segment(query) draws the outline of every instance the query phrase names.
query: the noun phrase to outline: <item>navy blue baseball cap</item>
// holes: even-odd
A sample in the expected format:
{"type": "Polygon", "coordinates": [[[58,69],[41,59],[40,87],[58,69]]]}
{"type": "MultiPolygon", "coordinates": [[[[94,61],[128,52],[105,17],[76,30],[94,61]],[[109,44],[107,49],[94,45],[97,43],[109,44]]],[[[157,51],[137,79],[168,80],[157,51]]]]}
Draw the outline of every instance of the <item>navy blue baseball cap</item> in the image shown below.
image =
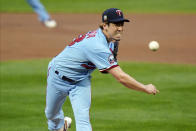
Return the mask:
{"type": "Polygon", "coordinates": [[[121,10],[116,8],[112,8],[105,10],[102,15],[102,22],[114,23],[121,22],[129,22],[129,20],[124,18],[123,14],[121,10]]]}

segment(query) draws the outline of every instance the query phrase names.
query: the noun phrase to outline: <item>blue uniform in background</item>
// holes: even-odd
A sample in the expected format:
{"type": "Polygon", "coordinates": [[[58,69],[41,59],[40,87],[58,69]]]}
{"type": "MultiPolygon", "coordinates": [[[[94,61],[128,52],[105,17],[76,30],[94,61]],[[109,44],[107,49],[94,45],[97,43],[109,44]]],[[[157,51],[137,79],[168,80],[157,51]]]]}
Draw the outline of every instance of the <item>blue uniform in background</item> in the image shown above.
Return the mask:
{"type": "Polygon", "coordinates": [[[50,20],[50,16],[47,11],[46,11],[44,7],[40,1],[41,0],[27,0],[28,3],[38,15],[39,16],[39,20],[42,22],[50,20]]]}
{"type": "Polygon", "coordinates": [[[114,43],[108,43],[101,29],[98,30],[90,32],[77,38],[49,63],[48,70],[47,86],[46,107],[45,111],[48,122],[48,129],[53,130],[58,129],[62,127],[64,123],[64,116],[62,106],[65,101],[66,97],[69,96],[72,106],[76,122],[76,131],[92,131],[89,115],[89,111],[91,103],[91,87],[90,76],[93,71],[97,68],[100,72],[107,72],[107,70],[118,66],[117,62],[114,59],[112,52],[114,48],[114,43]]]}

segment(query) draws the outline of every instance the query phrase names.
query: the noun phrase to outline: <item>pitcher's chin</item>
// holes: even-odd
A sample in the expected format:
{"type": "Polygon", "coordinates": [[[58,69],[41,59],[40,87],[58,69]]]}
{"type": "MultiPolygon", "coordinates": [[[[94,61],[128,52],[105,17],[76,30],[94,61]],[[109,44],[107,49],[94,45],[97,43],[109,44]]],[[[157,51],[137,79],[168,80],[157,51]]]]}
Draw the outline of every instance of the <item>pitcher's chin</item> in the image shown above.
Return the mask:
{"type": "Polygon", "coordinates": [[[114,40],[119,41],[121,40],[121,37],[115,37],[114,40]]]}

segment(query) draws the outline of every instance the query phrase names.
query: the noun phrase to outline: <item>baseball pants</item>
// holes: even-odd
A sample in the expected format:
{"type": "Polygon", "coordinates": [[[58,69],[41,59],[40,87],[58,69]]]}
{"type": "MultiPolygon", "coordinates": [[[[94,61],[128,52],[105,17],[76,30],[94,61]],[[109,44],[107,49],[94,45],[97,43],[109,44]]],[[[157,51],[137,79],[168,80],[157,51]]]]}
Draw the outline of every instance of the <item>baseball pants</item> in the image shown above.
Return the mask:
{"type": "Polygon", "coordinates": [[[89,111],[91,103],[91,85],[90,78],[87,78],[75,84],[71,84],[70,82],[62,80],[62,79],[61,75],[57,75],[53,66],[51,62],[48,67],[47,88],[46,99],[46,103],[45,114],[48,120],[48,129],[51,130],[56,130],[61,128],[64,124],[64,114],[62,108],[67,96],[69,96],[74,114],[76,123],[76,131],[92,131],[90,120],[89,111]]]}
{"type": "Polygon", "coordinates": [[[43,22],[50,19],[50,17],[48,13],[45,9],[43,5],[41,4],[40,0],[27,0],[28,3],[38,15],[39,16],[39,20],[43,22]]]}

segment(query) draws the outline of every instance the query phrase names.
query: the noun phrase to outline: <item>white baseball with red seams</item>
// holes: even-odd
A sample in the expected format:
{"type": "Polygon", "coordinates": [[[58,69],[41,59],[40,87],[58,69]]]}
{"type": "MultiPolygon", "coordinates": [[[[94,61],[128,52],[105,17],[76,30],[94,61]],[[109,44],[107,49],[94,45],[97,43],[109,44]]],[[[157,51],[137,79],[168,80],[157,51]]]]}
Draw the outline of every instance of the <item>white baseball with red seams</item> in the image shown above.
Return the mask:
{"type": "Polygon", "coordinates": [[[159,43],[156,41],[150,41],[149,45],[148,45],[150,50],[155,51],[159,49],[159,43]]]}

